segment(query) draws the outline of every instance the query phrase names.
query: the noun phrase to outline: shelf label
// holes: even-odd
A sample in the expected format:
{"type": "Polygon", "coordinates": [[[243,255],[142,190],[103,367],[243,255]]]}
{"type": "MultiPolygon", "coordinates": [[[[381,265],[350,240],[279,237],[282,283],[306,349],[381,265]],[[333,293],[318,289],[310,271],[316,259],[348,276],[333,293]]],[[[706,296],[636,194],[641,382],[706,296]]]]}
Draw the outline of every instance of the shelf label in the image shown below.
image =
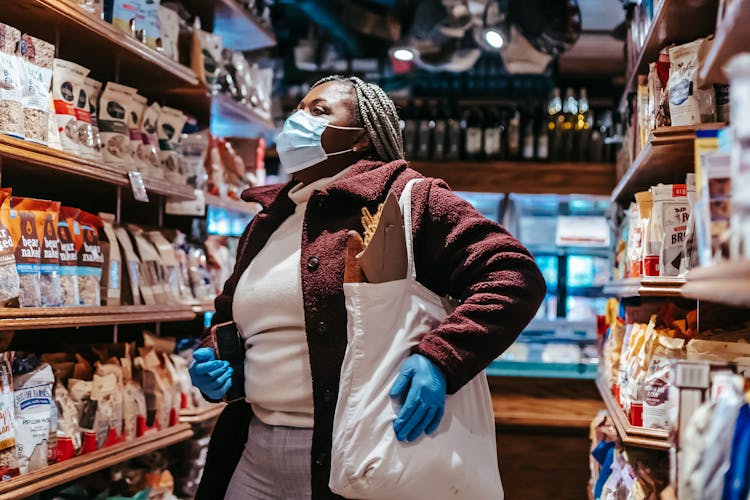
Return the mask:
{"type": "Polygon", "coordinates": [[[141,173],[136,171],[131,171],[128,173],[133,193],[135,199],[139,201],[148,203],[149,199],[141,173]]]}
{"type": "Polygon", "coordinates": [[[557,221],[556,244],[558,246],[597,247],[608,247],[610,243],[610,230],[604,217],[588,216],[558,216],[557,221]]]}

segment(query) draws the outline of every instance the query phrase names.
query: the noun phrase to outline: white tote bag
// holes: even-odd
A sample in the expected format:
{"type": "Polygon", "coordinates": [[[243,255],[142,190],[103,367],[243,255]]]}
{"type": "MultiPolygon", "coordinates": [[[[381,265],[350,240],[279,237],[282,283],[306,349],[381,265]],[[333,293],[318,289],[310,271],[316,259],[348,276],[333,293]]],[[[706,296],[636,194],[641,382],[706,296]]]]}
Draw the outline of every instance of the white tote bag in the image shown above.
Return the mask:
{"type": "Polygon", "coordinates": [[[345,283],[344,288],[348,318],[348,344],[343,363],[333,431],[332,465],[329,485],[332,491],[347,498],[362,499],[404,500],[413,499],[438,500],[447,499],[502,500],[504,496],[498,470],[494,418],[487,379],[483,371],[454,394],[447,396],[444,417],[433,435],[423,435],[414,443],[399,443],[393,429],[393,422],[401,403],[390,398],[389,393],[402,365],[421,338],[448,315],[443,300],[416,281],[412,236],[411,193],[414,180],[407,184],[399,202],[404,216],[408,258],[408,278],[379,284],[345,283]]]}

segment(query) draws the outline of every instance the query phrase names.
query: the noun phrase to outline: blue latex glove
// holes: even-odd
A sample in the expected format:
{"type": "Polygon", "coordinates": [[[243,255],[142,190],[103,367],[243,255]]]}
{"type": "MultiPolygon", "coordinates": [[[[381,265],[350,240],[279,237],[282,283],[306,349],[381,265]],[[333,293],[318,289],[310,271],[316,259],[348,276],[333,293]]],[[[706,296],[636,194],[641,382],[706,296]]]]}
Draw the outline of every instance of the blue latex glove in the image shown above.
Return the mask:
{"type": "Polygon", "coordinates": [[[192,384],[208,397],[215,400],[220,400],[231,386],[233,370],[227,361],[215,360],[213,349],[207,348],[199,348],[194,351],[193,356],[193,361],[190,366],[189,371],[191,378],[192,384]]]}
{"type": "Polygon", "coordinates": [[[391,398],[399,398],[403,404],[394,422],[394,428],[398,440],[411,442],[420,437],[423,432],[429,435],[436,430],[443,416],[444,410],[447,386],[444,374],[427,358],[419,354],[412,354],[403,364],[399,374],[391,389],[390,394],[391,398]]]}

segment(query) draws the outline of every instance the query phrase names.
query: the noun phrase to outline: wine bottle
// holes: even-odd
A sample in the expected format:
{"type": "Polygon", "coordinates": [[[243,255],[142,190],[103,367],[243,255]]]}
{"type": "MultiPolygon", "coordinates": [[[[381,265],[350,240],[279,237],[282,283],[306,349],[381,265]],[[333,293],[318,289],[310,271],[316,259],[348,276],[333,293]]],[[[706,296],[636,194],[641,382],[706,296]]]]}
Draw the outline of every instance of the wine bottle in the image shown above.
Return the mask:
{"type": "Polygon", "coordinates": [[[416,158],[416,143],[418,124],[416,117],[414,105],[413,101],[409,101],[407,106],[402,113],[403,125],[404,123],[403,130],[404,152],[407,159],[412,159],[416,158]]]}
{"type": "Polygon", "coordinates": [[[445,160],[446,152],[446,137],[447,115],[444,103],[434,103],[431,107],[431,115],[435,124],[433,133],[432,160],[441,161],[445,160]]]}
{"type": "Polygon", "coordinates": [[[559,121],[562,111],[562,101],[559,88],[555,87],[552,96],[548,102],[547,111],[547,121],[546,121],[548,141],[548,158],[554,161],[559,161],[561,156],[560,146],[561,138],[561,127],[559,121]]]}
{"type": "Polygon", "coordinates": [[[482,120],[482,113],[478,108],[472,107],[467,112],[466,117],[465,140],[464,138],[465,152],[465,158],[469,160],[478,160],[481,158],[483,137],[482,120]]]}
{"type": "Polygon", "coordinates": [[[418,141],[416,159],[422,161],[430,159],[431,154],[430,153],[432,146],[433,132],[435,128],[435,123],[434,119],[431,115],[431,111],[426,101],[421,108],[420,115],[420,119],[418,129],[418,141]]]}
{"type": "Polygon", "coordinates": [[[503,127],[498,110],[495,108],[489,108],[485,114],[484,129],[484,158],[487,160],[499,160],[501,156],[502,138],[503,127]]]}
{"type": "Polygon", "coordinates": [[[461,137],[462,133],[461,122],[458,111],[455,107],[450,107],[448,110],[448,118],[446,121],[446,142],[445,159],[449,161],[456,161],[460,159],[461,155],[461,137]]]}
{"type": "Polygon", "coordinates": [[[508,135],[508,158],[514,160],[520,159],[521,154],[521,142],[522,138],[521,123],[521,115],[519,110],[514,108],[509,112],[508,127],[507,125],[508,135]]]}

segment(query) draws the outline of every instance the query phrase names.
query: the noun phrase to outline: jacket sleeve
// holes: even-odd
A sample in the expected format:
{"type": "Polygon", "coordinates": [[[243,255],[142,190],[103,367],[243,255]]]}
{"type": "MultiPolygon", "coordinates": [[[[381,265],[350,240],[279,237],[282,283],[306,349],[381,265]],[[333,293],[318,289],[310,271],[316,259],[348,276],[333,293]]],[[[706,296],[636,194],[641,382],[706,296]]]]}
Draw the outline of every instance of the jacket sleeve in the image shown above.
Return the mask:
{"type": "Polygon", "coordinates": [[[433,180],[415,185],[413,196],[413,215],[418,222],[415,232],[415,256],[418,278],[421,283],[441,295],[449,295],[461,304],[436,328],[424,336],[413,351],[429,358],[441,368],[447,379],[449,393],[454,393],[487,366],[511,345],[534,316],[546,293],[546,283],[530,252],[500,225],[482,216],[470,204],[447,189],[442,181],[433,180]]]}

